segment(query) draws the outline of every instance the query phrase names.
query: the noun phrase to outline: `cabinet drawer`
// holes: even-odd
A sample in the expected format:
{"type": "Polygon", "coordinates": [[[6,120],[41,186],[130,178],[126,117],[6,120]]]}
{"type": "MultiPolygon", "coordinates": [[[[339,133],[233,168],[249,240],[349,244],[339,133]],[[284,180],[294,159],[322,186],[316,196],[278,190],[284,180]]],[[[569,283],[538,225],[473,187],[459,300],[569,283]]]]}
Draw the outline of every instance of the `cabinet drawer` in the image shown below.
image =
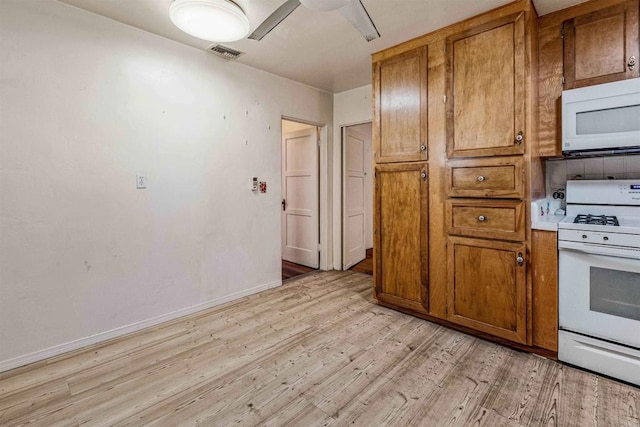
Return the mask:
{"type": "Polygon", "coordinates": [[[523,201],[486,200],[469,199],[448,199],[446,203],[446,212],[447,230],[449,234],[456,235],[515,241],[525,241],[525,205],[523,201]]]}
{"type": "Polygon", "coordinates": [[[460,160],[451,160],[447,162],[446,171],[447,188],[449,197],[484,197],[507,198],[524,198],[524,161],[522,157],[507,157],[503,158],[460,160]]]}

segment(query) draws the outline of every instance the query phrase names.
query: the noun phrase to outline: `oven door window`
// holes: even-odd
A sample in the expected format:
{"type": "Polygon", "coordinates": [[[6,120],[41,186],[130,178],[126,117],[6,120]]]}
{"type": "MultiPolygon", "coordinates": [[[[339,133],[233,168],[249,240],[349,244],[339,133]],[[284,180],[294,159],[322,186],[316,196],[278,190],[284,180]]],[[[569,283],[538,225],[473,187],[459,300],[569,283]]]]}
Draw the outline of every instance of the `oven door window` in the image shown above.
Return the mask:
{"type": "Polygon", "coordinates": [[[590,287],[590,310],[625,318],[636,320],[640,320],[640,274],[632,272],[613,270],[605,268],[591,266],[589,283],[590,287]]]}
{"type": "MultiPolygon", "coordinates": [[[[616,256],[608,255],[589,253],[578,250],[564,249],[560,247],[559,255],[559,328],[566,330],[627,345],[636,348],[640,348],[640,259],[616,256]]],[[[587,249],[592,249],[587,245],[583,245],[587,249]]]]}

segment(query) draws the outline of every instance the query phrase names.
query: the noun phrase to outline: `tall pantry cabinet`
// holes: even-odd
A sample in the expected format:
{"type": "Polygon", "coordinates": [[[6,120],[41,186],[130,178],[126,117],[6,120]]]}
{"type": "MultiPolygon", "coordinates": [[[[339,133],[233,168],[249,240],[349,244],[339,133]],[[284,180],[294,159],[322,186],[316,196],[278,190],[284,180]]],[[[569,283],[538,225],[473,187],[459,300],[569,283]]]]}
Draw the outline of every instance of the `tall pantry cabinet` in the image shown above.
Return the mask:
{"type": "Polygon", "coordinates": [[[526,156],[531,133],[527,127],[527,92],[530,76],[525,65],[527,59],[525,29],[525,12],[517,12],[447,37],[447,139],[448,169],[447,204],[448,258],[447,317],[450,321],[512,341],[527,344],[526,222],[525,222],[528,162],[526,156]],[[465,187],[475,192],[473,196],[479,199],[459,200],[460,180],[456,180],[456,171],[466,177],[465,187]],[[499,165],[487,164],[486,157],[503,160],[499,165]],[[515,187],[523,189],[521,193],[508,193],[515,187]],[[504,204],[503,198],[510,198],[510,204],[504,204]],[[502,196],[496,190],[504,192],[502,196]]]}
{"type": "Polygon", "coordinates": [[[537,15],[530,1],[521,0],[373,55],[375,198],[375,219],[374,294],[380,304],[489,338],[532,350],[532,287],[529,266],[531,235],[529,209],[531,198],[543,196],[544,190],[541,163],[537,156],[534,104],[537,85],[537,15]]]}
{"type": "Polygon", "coordinates": [[[414,310],[421,313],[428,313],[428,200],[427,143],[427,47],[420,47],[374,64],[375,93],[374,138],[375,181],[374,202],[375,292],[380,301],[414,310]]]}

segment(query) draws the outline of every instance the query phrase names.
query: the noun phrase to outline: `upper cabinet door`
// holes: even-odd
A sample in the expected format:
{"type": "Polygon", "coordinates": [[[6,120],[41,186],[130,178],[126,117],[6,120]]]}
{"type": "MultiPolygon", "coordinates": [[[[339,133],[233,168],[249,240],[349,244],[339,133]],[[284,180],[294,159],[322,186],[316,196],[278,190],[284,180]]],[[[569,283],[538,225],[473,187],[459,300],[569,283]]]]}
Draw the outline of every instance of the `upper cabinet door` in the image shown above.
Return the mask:
{"type": "Polygon", "coordinates": [[[471,157],[520,154],[524,153],[524,143],[528,135],[524,135],[525,127],[525,36],[524,13],[518,13],[451,36],[447,40],[447,153],[449,157],[471,157]]]}
{"type": "Polygon", "coordinates": [[[565,84],[564,89],[570,89],[631,78],[638,77],[640,68],[639,45],[639,0],[632,0],[568,20],[564,22],[564,70],[565,84]]]}
{"type": "Polygon", "coordinates": [[[383,61],[375,63],[373,72],[374,110],[374,138],[375,160],[378,163],[421,161],[427,160],[427,47],[425,46],[383,61]]]}

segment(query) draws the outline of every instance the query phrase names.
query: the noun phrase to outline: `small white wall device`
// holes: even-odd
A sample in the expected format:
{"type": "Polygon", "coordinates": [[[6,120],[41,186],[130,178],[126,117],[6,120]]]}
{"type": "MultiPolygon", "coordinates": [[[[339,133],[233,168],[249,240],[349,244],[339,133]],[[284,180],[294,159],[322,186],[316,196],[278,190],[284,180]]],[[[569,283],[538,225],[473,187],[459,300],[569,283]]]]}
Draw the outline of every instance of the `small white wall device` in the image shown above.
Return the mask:
{"type": "Polygon", "coordinates": [[[139,189],[146,189],[147,187],[147,178],[145,174],[137,174],[136,177],[136,188],[139,189]]]}
{"type": "Polygon", "coordinates": [[[256,177],[252,177],[251,182],[251,191],[256,192],[259,190],[259,185],[258,178],[256,177]]]}

